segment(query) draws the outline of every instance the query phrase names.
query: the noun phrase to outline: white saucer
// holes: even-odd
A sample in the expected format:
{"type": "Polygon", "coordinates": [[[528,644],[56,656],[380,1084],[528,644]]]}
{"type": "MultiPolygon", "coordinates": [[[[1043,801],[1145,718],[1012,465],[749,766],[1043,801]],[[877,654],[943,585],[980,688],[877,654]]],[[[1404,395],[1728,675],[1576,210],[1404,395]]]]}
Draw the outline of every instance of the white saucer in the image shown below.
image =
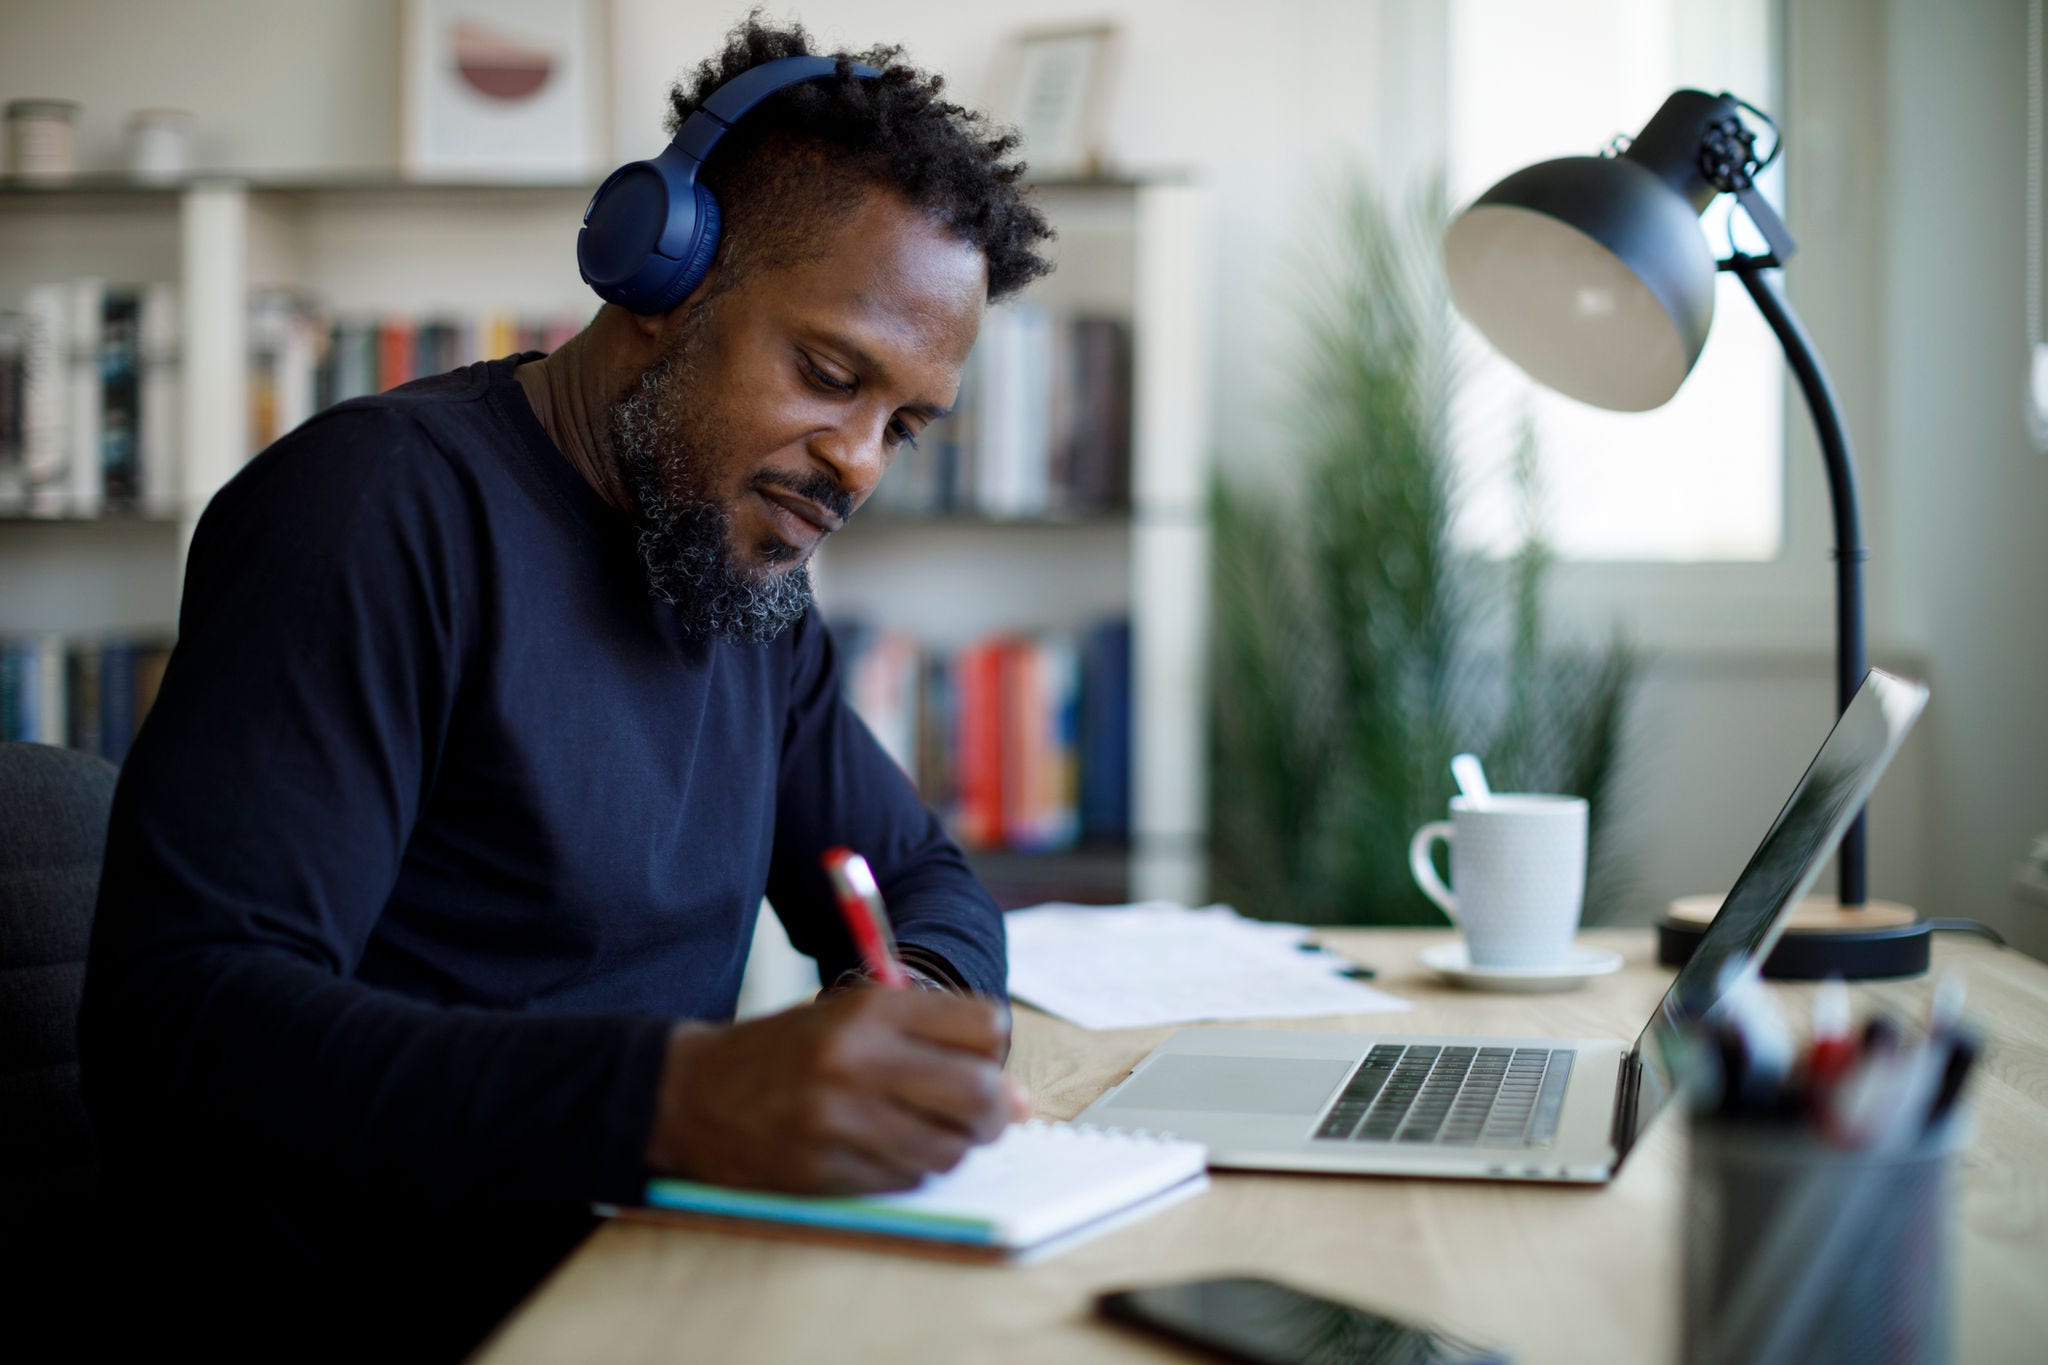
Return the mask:
{"type": "Polygon", "coordinates": [[[1536,968],[1481,967],[1470,964],[1465,943],[1461,940],[1434,945],[1418,954],[1422,964],[1455,984],[1471,989],[1520,992],[1560,991],[1576,988],[1594,977],[1620,970],[1624,961],[1620,954],[1604,949],[1574,944],[1562,963],[1536,968]]]}

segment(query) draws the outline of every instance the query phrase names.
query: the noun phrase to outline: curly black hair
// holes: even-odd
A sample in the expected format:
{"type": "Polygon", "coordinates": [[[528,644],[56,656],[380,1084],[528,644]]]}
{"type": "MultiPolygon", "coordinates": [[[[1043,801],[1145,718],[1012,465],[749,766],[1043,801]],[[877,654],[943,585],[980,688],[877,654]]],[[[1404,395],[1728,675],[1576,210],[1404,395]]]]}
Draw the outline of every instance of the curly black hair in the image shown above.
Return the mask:
{"type": "MultiPolygon", "coordinates": [[[[1054,235],[1043,214],[1026,197],[1023,162],[1008,158],[1020,143],[1014,132],[994,126],[985,115],[942,98],[944,79],[903,64],[901,46],[878,46],[857,54],[839,53],[837,74],[785,88],[753,108],[715,148],[699,178],[717,197],[723,215],[714,293],[764,266],[785,263],[817,248],[840,211],[874,188],[890,188],[980,250],[987,261],[989,301],[1001,300],[1052,269],[1036,248],[1054,235]],[[862,79],[850,74],[851,61],[878,68],[879,78],[862,79]]],[[[729,34],[724,49],[671,89],[668,131],[671,137],[719,86],[762,62],[812,53],[810,37],[800,25],[774,26],[756,9],[729,34]]]]}

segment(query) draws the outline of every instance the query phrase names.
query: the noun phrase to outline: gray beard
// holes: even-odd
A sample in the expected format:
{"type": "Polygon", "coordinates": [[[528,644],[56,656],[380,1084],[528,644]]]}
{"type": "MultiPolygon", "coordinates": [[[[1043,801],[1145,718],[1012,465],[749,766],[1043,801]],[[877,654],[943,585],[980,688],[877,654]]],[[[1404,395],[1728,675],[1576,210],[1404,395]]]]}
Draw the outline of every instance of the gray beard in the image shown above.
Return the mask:
{"type": "Polygon", "coordinates": [[[703,410],[690,400],[695,377],[692,359],[701,327],[693,327],[614,401],[607,410],[607,432],[639,521],[638,550],[651,596],[674,607],[682,631],[698,638],[720,637],[743,644],[773,641],[803,616],[814,601],[807,565],[773,568],[777,557],[790,558],[796,551],[778,543],[763,552],[772,567],[758,570],[742,563],[733,544],[731,512],[707,493],[712,465],[697,415],[703,410]]]}

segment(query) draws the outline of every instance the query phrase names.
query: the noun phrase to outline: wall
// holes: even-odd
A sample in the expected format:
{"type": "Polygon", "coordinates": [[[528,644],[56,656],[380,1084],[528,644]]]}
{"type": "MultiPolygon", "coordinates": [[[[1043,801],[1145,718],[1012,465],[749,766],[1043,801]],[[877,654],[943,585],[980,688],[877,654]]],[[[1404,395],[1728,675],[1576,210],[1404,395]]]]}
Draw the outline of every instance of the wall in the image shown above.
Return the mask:
{"type": "MultiPolygon", "coordinates": [[[[1379,67],[1378,3],[1304,0],[1252,9],[1228,0],[1135,0],[1074,4],[986,0],[969,8],[939,0],[815,0],[776,8],[799,15],[827,45],[905,42],[914,61],[946,74],[963,100],[977,104],[990,87],[1002,35],[1018,28],[1112,18],[1124,27],[1123,61],[1109,120],[1109,152],[1119,169],[1187,173],[1228,190],[1217,196],[1216,247],[1229,266],[1212,282],[1218,314],[1237,320],[1218,337],[1214,402],[1221,451],[1254,465],[1271,449],[1264,428],[1283,363],[1284,312],[1276,305],[1288,244],[1314,189],[1339,161],[1371,154],[1382,114],[1371,73],[1379,67]]],[[[389,165],[398,146],[397,0],[0,0],[0,96],[59,95],[84,101],[81,164],[105,168],[119,164],[122,123],[134,108],[171,105],[199,113],[198,160],[212,167],[254,171],[337,171],[389,165]]],[[[622,159],[659,150],[668,86],[713,49],[744,5],[614,0],[616,48],[614,127],[622,159]]]]}
{"type": "MultiPolygon", "coordinates": [[[[2048,457],[2030,450],[2022,421],[2026,1],[1786,0],[1789,223],[1802,248],[1786,272],[1789,290],[1831,369],[1856,447],[1866,541],[1872,662],[1930,679],[1934,701],[1872,805],[1871,893],[1946,914],[2011,925],[2013,865],[2048,818],[2048,457]]],[[[1567,574],[1566,597],[1595,622],[1620,610],[1656,638],[1655,612],[1691,620],[1653,665],[1636,720],[1639,801],[1630,814],[1645,847],[1644,903],[1681,888],[1726,885],[1730,854],[1758,832],[1825,724],[1830,662],[1826,507],[1812,435],[1795,402],[1788,442],[1788,533],[1784,560],[1761,578],[1623,583],[1597,569],[1567,574]],[[1725,608],[1757,592],[1740,614],[1725,608]]]]}
{"type": "Polygon", "coordinates": [[[143,108],[182,108],[196,113],[195,162],[201,166],[250,171],[335,171],[390,166],[398,144],[398,4],[387,0],[0,0],[0,94],[9,99],[40,95],[70,98],[85,104],[80,131],[80,166],[111,170],[121,162],[123,127],[130,111],[143,108]]]}
{"type": "MultiPolygon", "coordinates": [[[[1224,462],[1256,468],[1273,449],[1267,422],[1285,375],[1285,290],[1291,287],[1287,253],[1306,206],[1335,164],[1372,156],[1382,133],[1382,112],[1370,74],[1380,67],[1380,3],[1370,0],[1302,0],[1251,8],[1235,0],[982,0],[968,8],[943,0],[812,0],[777,8],[799,16],[823,44],[858,48],[881,42],[905,43],[912,61],[944,73],[962,100],[980,104],[995,85],[1002,36],[1015,30],[1114,19],[1123,32],[1114,98],[1106,114],[1106,152],[1114,170],[1190,175],[1215,189],[1214,257],[1224,264],[1212,281],[1214,316],[1233,319],[1216,337],[1214,407],[1219,453],[1224,462]]],[[[717,44],[740,7],[616,0],[620,48],[616,124],[633,147],[658,145],[669,84],[717,44]]]]}
{"type": "MultiPolygon", "coordinates": [[[[2048,828],[2048,731],[2039,694],[2048,645],[2039,607],[2048,576],[2048,459],[2028,452],[2019,422],[2019,174],[2024,1],[1787,0],[1790,70],[1785,98],[1792,225],[1804,245],[1788,283],[1841,388],[1862,466],[1872,565],[1873,659],[1933,675],[1935,705],[1876,802],[1872,890],[1947,913],[1993,915],[2010,903],[2005,880],[2028,835],[2048,828]]],[[[819,0],[793,6],[828,43],[903,40],[971,101],[987,88],[1001,35],[1017,27],[1110,17],[1127,37],[1108,146],[1122,170],[1187,172],[1214,188],[1217,272],[1208,280],[1221,326],[1210,392],[1221,462],[1254,477],[1284,476],[1269,429],[1286,373],[1288,256],[1337,165],[1350,158],[1399,176],[1426,167],[1442,135],[1441,15],[1431,0],[1308,0],[1252,6],[1215,0],[1111,0],[1089,3],[819,0]]],[[[1636,724],[1639,795],[1630,816],[1643,841],[1640,913],[1673,895],[1727,884],[1828,720],[1829,633],[1825,504],[1811,439],[1795,406],[1790,438],[1785,561],[1749,575],[1572,572],[1560,584],[1565,618],[1596,632],[1619,613],[1656,649],[1636,724]]],[[[0,96],[64,94],[87,101],[87,161],[112,164],[127,109],[169,103],[200,113],[203,156],[217,166],[261,170],[340,170],[387,164],[395,144],[397,6],[390,0],[0,0],[0,96]]],[[[713,45],[740,7],[617,0],[616,128],[622,151],[641,155],[657,142],[666,85],[713,45]]]]}
{"type": "Polygon", "coordinates": [[[1935,754],[1926,792],[1928,907],[1942,913],[1995,914],[2011,904],[2010,876],[2030,837],[2048,831],[2048,455],[2031,449],[2022,417],[2025,327],[2022,299],[2026,8],[2025,0],[1947,0],[1940,6],[1892,0],[1885,85],[1891,113],[1885,137],[1887,395],[1884,410],[1895,464],[1888,530],[1903,552],[1895,593],[1900,631],[1925,642],[1935,699],[1925,722],[1935,754]]]}

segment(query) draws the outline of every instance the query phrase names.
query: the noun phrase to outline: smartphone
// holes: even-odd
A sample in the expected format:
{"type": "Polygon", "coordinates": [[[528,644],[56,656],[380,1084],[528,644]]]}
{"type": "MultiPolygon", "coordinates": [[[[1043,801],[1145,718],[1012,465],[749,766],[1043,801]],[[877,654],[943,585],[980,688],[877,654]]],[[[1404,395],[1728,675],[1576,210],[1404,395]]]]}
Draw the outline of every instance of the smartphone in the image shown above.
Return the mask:
{"type": "Polygon", "coordinates": [[[1097,1311],[1113,1321],[1146,1329],[1229,1360],[1257,1365],[1510,1365],[1508,1357],[1425,1327],[1400,1322],[1364,1308],[1333,1301],[1268,1279],[1224,1278],[1105,1293],[1096,1300],[1097,1311]]]}

